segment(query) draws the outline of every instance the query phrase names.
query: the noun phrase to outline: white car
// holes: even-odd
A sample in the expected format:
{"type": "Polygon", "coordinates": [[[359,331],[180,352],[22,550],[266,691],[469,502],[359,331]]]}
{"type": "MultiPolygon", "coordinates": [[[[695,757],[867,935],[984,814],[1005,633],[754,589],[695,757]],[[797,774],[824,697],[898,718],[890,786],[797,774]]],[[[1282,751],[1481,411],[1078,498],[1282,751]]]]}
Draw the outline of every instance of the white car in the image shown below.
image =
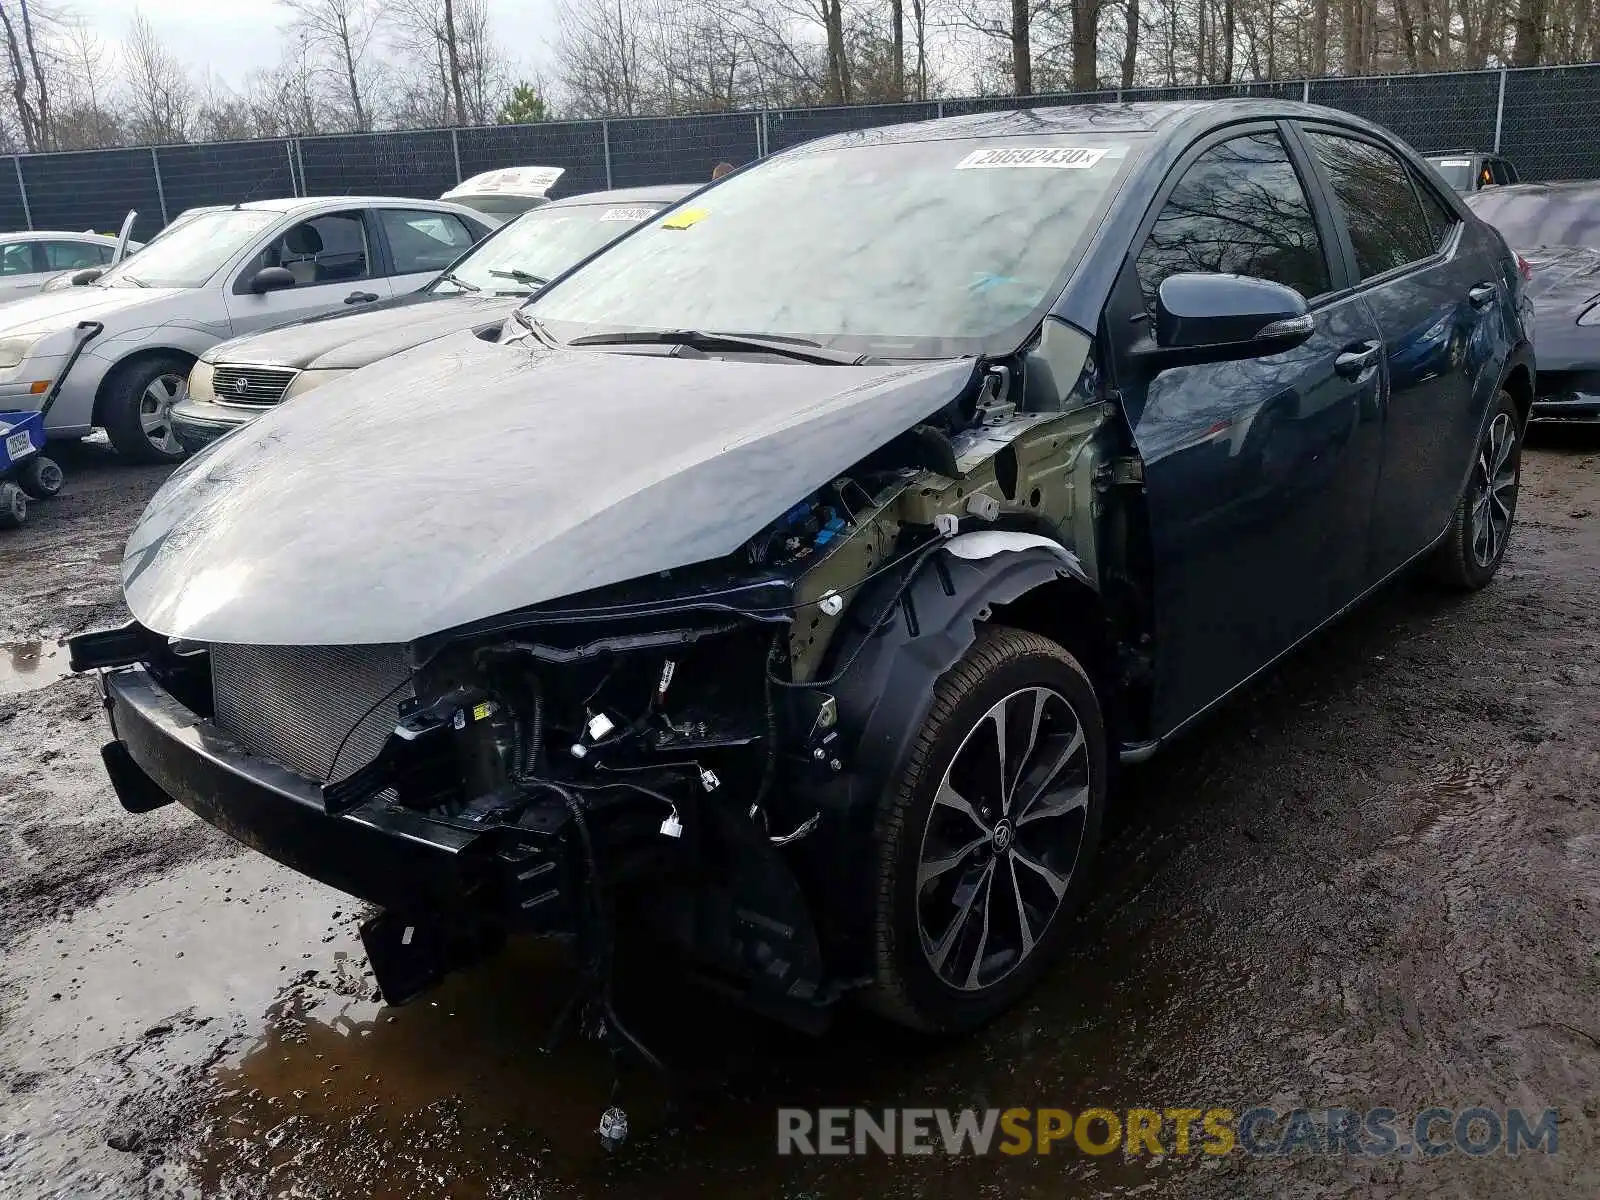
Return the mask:
{"type": "Polygon", "coordinates": [[[432,279],[497,223],[468,207],[437,201],[388,198],[339,197],[253,201],[197,214],[85,285],[28,297],[0,309],[0,410],[32,408],[64,373],[46,428],[52,438],[76,438],[102,426],[119,454],[130,461],[171,461],[184,455],[169,418],[171,406],[185,394],[187,376],[197,356],[221,340],[414,290],[432,279]]]}
{"type": "MultiPolygon", "coordinates": [[[[0,235],[0,303],[6,303],[35,293],[54,276],[89,268],[103,267],[112,263],[118,244],[118,237],[89,232],[45,231],[28,231],[0,235]]],[[[129,252],[139,247],[139,243],[129,242],[129,252]]]]}

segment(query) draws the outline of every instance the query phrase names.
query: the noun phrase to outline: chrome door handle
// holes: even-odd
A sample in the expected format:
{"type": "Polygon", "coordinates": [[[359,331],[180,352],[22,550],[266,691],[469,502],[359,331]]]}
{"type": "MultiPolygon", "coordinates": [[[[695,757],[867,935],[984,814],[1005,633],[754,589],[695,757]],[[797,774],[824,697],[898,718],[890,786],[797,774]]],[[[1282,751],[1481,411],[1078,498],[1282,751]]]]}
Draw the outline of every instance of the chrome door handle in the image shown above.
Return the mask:
{"type": "Polygon", "coordinates": [[[1473,306],[1480,309],[1486,307],[1493,302],[1499,292],[1496,285],[1490,282],[1485,282],[1471,288],[1468,292],[1468,299],[1473,306]]]}
{"type": "Polygon", "coordinates": [[[1345,378],[1356,379],[1377,363],[1382,352],[1381,342],[1369,341],[1347,348],[1335,358],[1335,372],[1345,378]]]}

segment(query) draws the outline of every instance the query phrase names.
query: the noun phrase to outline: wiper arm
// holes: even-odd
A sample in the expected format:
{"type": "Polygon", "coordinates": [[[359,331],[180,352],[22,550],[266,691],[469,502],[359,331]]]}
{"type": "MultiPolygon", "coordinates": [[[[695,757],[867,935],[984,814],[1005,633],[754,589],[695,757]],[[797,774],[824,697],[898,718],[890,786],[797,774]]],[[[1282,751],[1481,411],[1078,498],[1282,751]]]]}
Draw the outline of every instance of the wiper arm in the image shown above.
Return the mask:
{"type": "Polygon", "coordinates": [[[447,282],[455,284],[470,293],[477,293],[482,290],[479,286],[458,276],[453,272],[447,272],[440,276],[439,282],[447,282]]]}
{"type": "Polygon", "coordinates": [[[119,279],[133,284],[142,288],[149,288],[151,285],[147,282],[128,274],[124,274],[118,277],[119,279]]]}
{"type": "Polygon", "coordinates": [[[540,320],[528,313],[524,307],[519,307],[512,312],[512,319],[521,325],[543,343],[553,348],[561,348],[564,344],[552,334],[540,320]]]}
{"type": "Polygon", "coordinates": [[[802,361],[828,365],[859,365],[875,361],[869,356],[830,350],[809,339],[780,336],[761,336],[688,330],[647,330],[588,335],[571,340],[571,346],[628,345],[681,345],[704,351],[747,351],[771,353],[802,361]]]}
{"type": "Polygon", "coordinates": [[[492,276],[509,279],[534,287],[541,287],[548,283],[548,279],[528,272],[514,269],[491,269],[487,272],[492,276]]]}

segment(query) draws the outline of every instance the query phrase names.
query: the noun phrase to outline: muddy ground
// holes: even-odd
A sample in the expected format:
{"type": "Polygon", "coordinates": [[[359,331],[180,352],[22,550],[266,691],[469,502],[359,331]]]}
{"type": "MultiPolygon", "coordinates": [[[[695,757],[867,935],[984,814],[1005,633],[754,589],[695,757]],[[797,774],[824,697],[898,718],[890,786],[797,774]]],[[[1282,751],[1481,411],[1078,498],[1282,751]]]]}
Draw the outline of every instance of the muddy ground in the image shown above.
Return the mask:
{"type": "Polygon", "coordinates": [[[544,947],[522,947],[406,1009],[378,1005],[355,936],[357,905],[234,845],[175,806],[137,819],[120,813],[98,767],[103,724],[91,681],[65,677],[59,637],[116,616],[115,567],[126,530],[162,472],[121,468],[91,444],[68,459],[69,490],[20,533],[0,535],[0,1190],[7,1196],[513,1197],[731,1195],[800,1197],[1037,1195],[1591,1197],[1600,1192],[1600,436],[1568,432],[1529,447],[1517,530],[1498,582],[1465,601],[1405,583],[1391,588],[1154,764],[1130,774],[1110,822],[1096,902],[1079,922],[1068,959],[1022,1010],[969,1040],[923,1045],[854,1016],[820,1042],[774,1029],[654,977],[626,986],[620,1003],[664,1055],[693,1069],[675,1098],[648,1079],[628,1082],[635,1137],[627,1155],[602,1156],[592,1132],[612,1082],[606,1059],[589,1043],[540,1048],[569,976],[544,947]],[[775,1156],[776,1106],[1109,1106],[1486,1106],[1560,1109],[1559,1154],[1428,1159],[1091,1157],[794,1159],[775,1156]]]}

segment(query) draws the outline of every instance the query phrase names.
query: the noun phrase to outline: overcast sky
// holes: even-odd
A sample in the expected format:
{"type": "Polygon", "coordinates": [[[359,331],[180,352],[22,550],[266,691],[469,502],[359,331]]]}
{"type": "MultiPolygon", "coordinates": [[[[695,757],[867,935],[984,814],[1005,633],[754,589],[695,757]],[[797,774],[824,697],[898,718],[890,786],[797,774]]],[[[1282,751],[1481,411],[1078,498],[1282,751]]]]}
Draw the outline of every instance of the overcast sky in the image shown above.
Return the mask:
{"type": "MultiPolygon", "coordinates": [[[[176,53],[190,65],[197,77],[209,72],[236,87],[251,68],[270,66],[277,61],[281,29],[286,22],[284,10],[272,0],[141,0],[67,0],[70,11],[81,14],[109,46],[122,41],[137,7],[176,53]]],[[[489,8],[498,39],[514,61],[536,68],[550,61],[549,43],[554,33],[554,0],[489,0],[489,8]]]]}

